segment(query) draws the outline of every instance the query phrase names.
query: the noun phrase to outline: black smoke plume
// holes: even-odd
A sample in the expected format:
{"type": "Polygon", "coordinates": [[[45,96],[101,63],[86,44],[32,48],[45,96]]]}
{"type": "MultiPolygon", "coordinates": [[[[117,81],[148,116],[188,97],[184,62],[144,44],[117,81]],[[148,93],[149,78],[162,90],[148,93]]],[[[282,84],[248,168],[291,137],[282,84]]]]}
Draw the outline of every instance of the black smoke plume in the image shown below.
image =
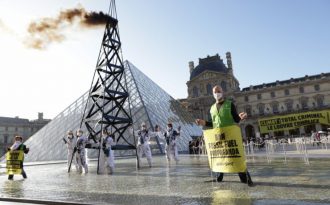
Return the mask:
{"type": "Polygon", "coordinates": [[[31,48],[42,50],[46,48],[50,43],[57,42],[61,42],[66,39],[63,33],[64,29],[74,25],[77,25],[82,28],[94,28],[104,26],[107,22],[110,16],[101,12],[88,12],[83,8],[75,8],[73,9],[68,9],[60,12],[56,18],[43,18],[29,24],[28,29],[29,34],[24,43],[31,48]]]}

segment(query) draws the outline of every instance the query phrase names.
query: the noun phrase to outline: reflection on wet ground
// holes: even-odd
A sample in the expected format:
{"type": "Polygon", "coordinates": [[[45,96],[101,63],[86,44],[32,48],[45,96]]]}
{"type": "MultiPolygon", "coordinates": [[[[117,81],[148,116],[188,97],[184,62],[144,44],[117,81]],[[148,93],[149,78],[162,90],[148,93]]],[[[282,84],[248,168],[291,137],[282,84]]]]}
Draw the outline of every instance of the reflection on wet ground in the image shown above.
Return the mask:
{"type": "Polygon", "coordinates": [[[29,179],[23,180],[21,176],[15,176],[15,181],[8,181],[6,175],[0,174],[0,196],[7,198],[20,198],[44,200],[67,201],[94,204],[117,204],[121,205],[132,204],[150,205],[181,204],[187,205],[228,204],[248,205],[253,204],[303,204],[307,205],[314,204],[330,204],[330,158],[310,159],[310,166],[304,164],[300,158],[290,158],[285,165],[281,159],[275,159],[268,165],[266,158],[256,158],[253,163],[249,161],[249,169],[256,187],[249,187],[245,184],[240,183],[238,176],[234,174],[225,174],[223,182],[217,183],[212,179],[206,156],[195,156],[181,155],[181,160],[178,165],[174,163],[168,166],[163,156],[154,156],[154,168],[147,168],[146,161],[140,170],[136,170],[134,158],[117,160],[114,175],[96,175],[96,162],[90,162],[90,173],[81,175],[74,172],[67,174],[66,164],[55,164],[32,166],[25,167],[29,179]]]}

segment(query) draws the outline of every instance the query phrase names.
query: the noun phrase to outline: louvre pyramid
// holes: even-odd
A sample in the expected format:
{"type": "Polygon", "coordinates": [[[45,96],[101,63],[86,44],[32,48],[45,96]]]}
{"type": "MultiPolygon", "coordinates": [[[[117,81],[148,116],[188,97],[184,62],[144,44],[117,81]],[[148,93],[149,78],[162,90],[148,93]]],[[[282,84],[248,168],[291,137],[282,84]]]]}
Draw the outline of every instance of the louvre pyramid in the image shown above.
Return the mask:
{"type": "MultiPolygon", "coordinates": [[[[188,151],[188,143],[191,139],[191,136],[200,136],[203,132],[198,126],[194,124],[194,120],[191,115],[181,105],[181,104],[167,93],[131,63],[125,60],[125,82],[127,86],[129,94],[129,103],[125,103],[126,109],[130,105],[133,122],[133,130],[139,129],[141,123],[145,122],[151,130],[156,124],[165,129],[168,120],[173,123],[174,129],[181,125],[181,135],[178,139],[178,147],[179,151],[188,151]]],[[[24,160],[32,162],[43,161],[65,160],[67,151],[62,139],[68,130],[75,130],[79,128],[88,97],[89,92],[86,92],[62,112],[40,130],[28,139],[25,144],[30,147],[30,151],[24,160]]],[[[164,140],[157,137],[151,140],[152,153],[163,153],[164,147],[164,140]]],[[[114,155],[123,155],[134,154],[131,149],[127,151],[117,150],[114,155]]],[[[96,157],[96,150],[87,150],[89,158],[96,157]]],[[[84,133],[87,129],[83,126],[84,133]]],[[[133,135],[127,132],[126,135],[133,135]]]]}

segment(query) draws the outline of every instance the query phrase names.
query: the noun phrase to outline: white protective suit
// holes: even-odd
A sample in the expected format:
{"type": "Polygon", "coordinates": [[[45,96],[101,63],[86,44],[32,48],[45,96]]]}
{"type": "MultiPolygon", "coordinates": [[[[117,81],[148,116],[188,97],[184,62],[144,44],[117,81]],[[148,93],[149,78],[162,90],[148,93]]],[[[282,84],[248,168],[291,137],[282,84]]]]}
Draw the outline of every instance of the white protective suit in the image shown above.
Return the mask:
{"type": "Polygon", "coordinates": [[[68,162],[67,163],[69,169],[71,158],[72,160],[72,162],[75,166],[77,171],[78,171],[78,167],[75,159],[73,157],[72,159],[74,150],[76,143],[76,138],[72,135],[68,135],[64,137],[63,136],[63,140],[67,147],[67,158],[68,162]]]}
{"type": "Polygon", "coordinates": [[[112,174],[114,170],[115,165],[114,161],[115,157],[114,156],[114,151],[110,148],[115,145],[115,142],[111,136],[112,135],[102,136],[102,142],[101,151],[100,149],[99,169],[101,173],[105,173],[112,174]]]}
{"type": "Polygon", "coordinates": [[[152,165],[152,155],[149,143],[149,141],[151,138],[152,137],[156,137],[158,134],[158,132],[154,132],[146,130],[139,130],[135,132],[138,137],[137,144],[137,151],[139,163],[141,166],[141,160],[143,156],[143,153],[146,157],[150,168],[152,165]]]}
{"type": "Polygon", "coordinates": [[[82,172],[83,167],[86,174],[87,172],[88,174],[88,167],[86,158],[86,151],[85,147],[88,141],[87,137],[85,136],[78,136],[77,139],[76,145],[77,149],[76,154],[76,162],[78,166],[78,170],[81,174],[82,172]]]}
{"type": "Polygon", "coordinates": [[[179,160],[178,155],[178,151],[176,142],[177,138],[180,134],[180,131],[177,131],[172,128],[173,129],[169,129],[164,133],[163,137],[164,136],[166,144],[165,145],[165,149],[166,157],[169,163],[171,160],[171,155],[172,155],[177,163],[179,160]]]}

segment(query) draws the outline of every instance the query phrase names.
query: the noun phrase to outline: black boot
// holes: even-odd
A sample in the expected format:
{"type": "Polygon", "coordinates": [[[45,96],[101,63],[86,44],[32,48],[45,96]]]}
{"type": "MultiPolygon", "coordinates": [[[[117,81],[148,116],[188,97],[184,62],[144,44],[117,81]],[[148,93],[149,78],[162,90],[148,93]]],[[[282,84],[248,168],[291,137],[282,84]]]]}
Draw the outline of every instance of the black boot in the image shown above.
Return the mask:
{"type": "Polygon", "coordinates": [[[14,175],[8,175],[8,180],[13,180],[14,175]]]}
{"type": "Polygon", "coordinates": [[[24,170],[23,169],[22,174],[23,178],[26,179],[27,177],[27,176],[24,170]]]}
{"type": "Polygon", "coordinates": [[[254,184],[248,171],[246,173],[247,179],[247,183],[249,187],[255,186],[254,185],[254,184]]]}
{"type": "Polygon", "coordinates": [[[217,181],[218,182],[222,182],[224,174],[220,172],[219,174],[218,172],[217,181]]]}
{"type": "Polygon", "coordinates": [[[240,182],[243,183],[247,183],[247,176],[246,172],[240,172],[239,174],[238,172],[239,179],[240,177],[240,182]]]}
{"type": "Polygon", "coordinates": [[[254,186],[254,184],[248,171],[239,173],[238,174],[240,178],[240,181],[243,183],[247,183],[249,187],[250,185],[250,187],[254,186]]]}

